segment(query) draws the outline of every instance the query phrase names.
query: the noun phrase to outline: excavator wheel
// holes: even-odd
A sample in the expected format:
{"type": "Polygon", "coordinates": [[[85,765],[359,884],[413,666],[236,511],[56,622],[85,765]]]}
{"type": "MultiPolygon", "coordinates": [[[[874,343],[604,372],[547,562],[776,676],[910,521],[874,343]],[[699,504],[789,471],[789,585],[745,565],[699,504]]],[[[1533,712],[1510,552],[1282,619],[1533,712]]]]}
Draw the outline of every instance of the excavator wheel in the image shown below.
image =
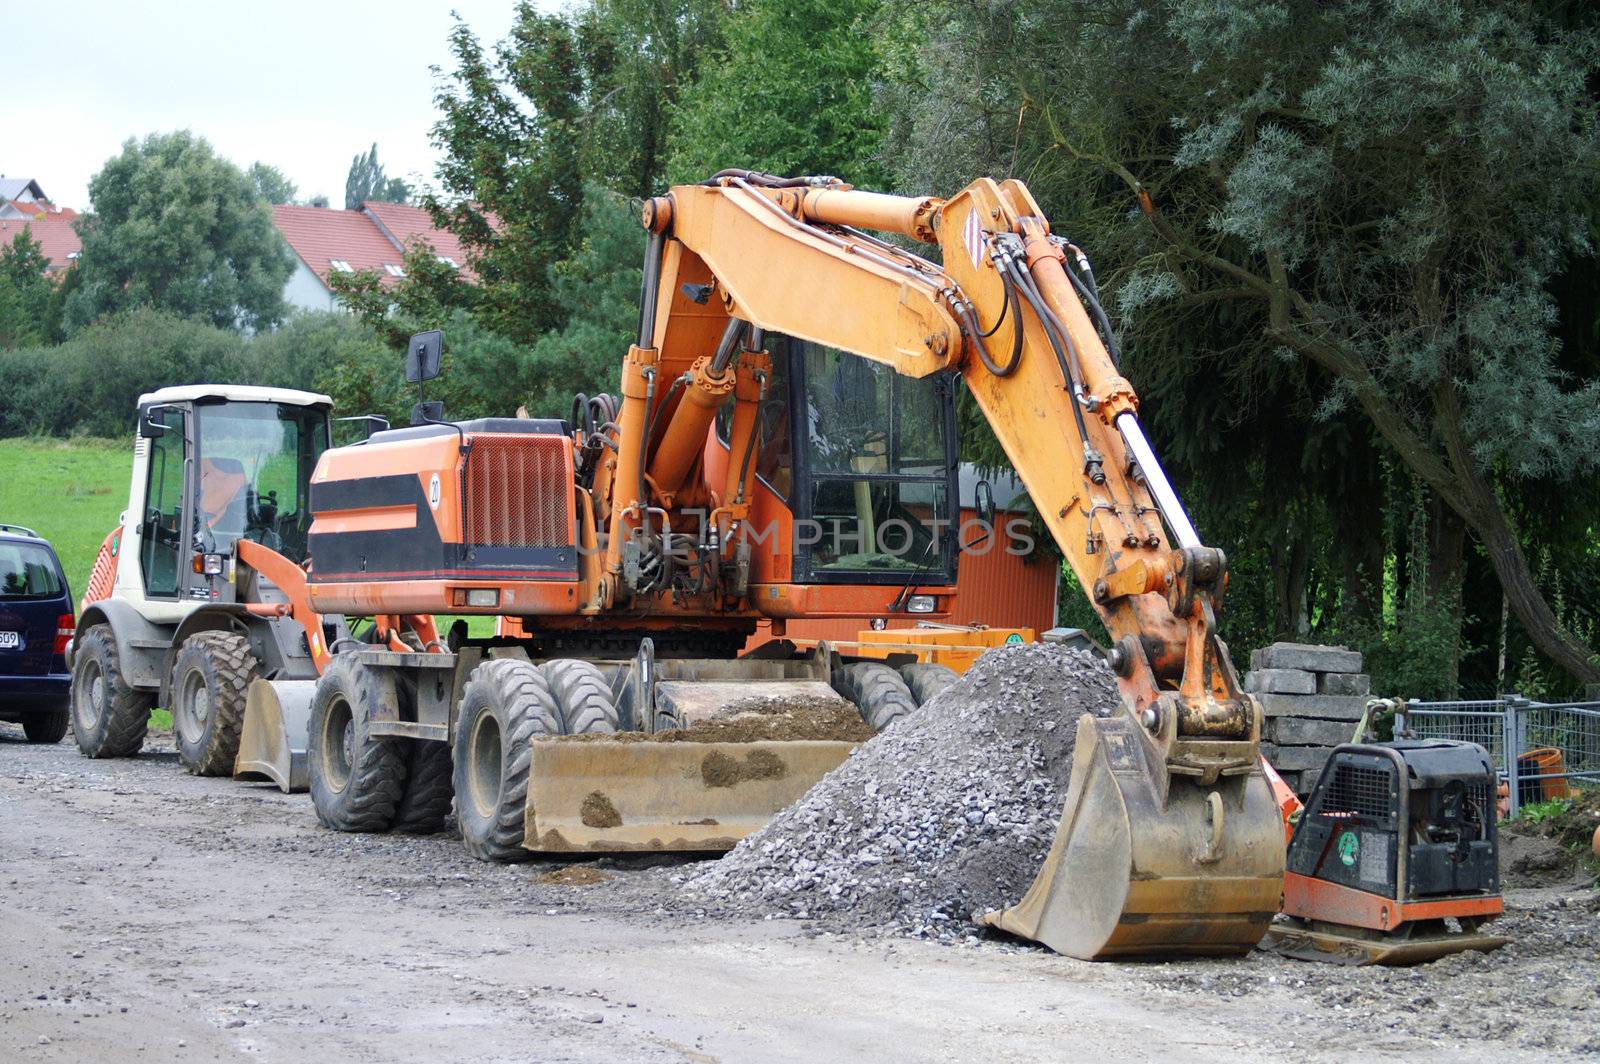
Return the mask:
{"type": "Polygon", "coordinates": [[[448,826],[454,796],[452,759],[449,744],[441,741],[415,739],[409,741],[408,764],[404,791],[397,806],[391,830],[400,833],[426,835],[441,832],[448,826]]]}
{"type": "Polygon", "coordinates": [[[863,719],[876,730],[881,732],[896,720],[915,711],[918,704],[916,697],[898,672],[890,666],[875,662],[857,662],[833,670],[832,686],[844,697],[855,704],[863,719]]]}
{"type": "Polygon", "coordinates": [[[346,832],[382,832],[391,828],[406,785],[407,753],[403,740],[372,737],[368,732],[368,721],[380,707],[388,717],[399,698],[391,671],[364,666],[345,655],[336,655],[318,682],[310,711],[308,752],[309,788],[317,817],[326,827],[346,832]]]}
{"type": "Polygon", "coordinates": [[[89,627],[75,653],[70,693],[74,739],[81,753],[89,758],[112,758],[132,756],[140,751],[147,732],[150,713],[154,700],[152,693],[131,688],[122,675],[115,641],[108,626],[102,624],[89,627]]]}
{"type": "Polygon", "coordinates": [[[480,860],[500,862],[526,861],[531,855],[523,846],[531,748],[534,738],[561,734],[559,710],[548,680],[539,667],[518,659],[492,659],[478,665],[465,686],[457,720],[454,746],[457,817],[466,849],[480,860]]]}
{"type": "Polygon", "coordinates": [[[202,776],[231,775],[238,751],[248,689],[260,668],[246,638],[232,631],[206,631],[187,638],[177,653],[170,685],[174,734],[180,762],[191,774],[202,776]]]}
{"type": "Polygon", "coordinates": [[[613,733],[621,729],[619,714],[606,679],[592,663],[575,659],[554,659],[544,663],[541,667],[558,707],[563,733],[572,735],[613,733]]]}
{"type": "Polygon", "coordinates": [[[936,695],[959,680],[959,674],[946,666],[936,664],[919,663],[902,666],[898,671],[915,698],[918,706],[925,704],[936,695]]]}

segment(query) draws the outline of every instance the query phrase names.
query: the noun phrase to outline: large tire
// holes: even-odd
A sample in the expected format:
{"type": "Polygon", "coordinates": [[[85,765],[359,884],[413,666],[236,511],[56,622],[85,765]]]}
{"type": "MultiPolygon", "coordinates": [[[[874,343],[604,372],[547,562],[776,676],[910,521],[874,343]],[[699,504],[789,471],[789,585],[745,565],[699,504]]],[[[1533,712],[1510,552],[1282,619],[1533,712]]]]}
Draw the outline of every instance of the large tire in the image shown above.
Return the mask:
{"type": "Polygon", "coordinates": [[[24,718],[22,724],[27,741],[31,743],[46,744],[56,744],[64,737],[70,726],[70,705],[62,705],[24,718]]]}
{"type": "Polygon", "coordinates": [[[900,667],[899,672],[915,699],[919,708],[940,692],[959,681],[959,674],[946,666],[926,663],[917,663],[900,667]]]}
{"type": "Polygon", "coordinates": [[[411,740],[404,792],[396,809],[391,831],[422,835],[439,833],[448,827],[454,793],[451,751],[448,743],[429,740],[411,740]]]}
{"type": "Polygon", "coordinates": [[[248,688],[259,672],[259,665],[246,637],[232,631],[206,631],[187,638],[177,654],[171,680],[173,729],[180,762],[193,774],[201,776],[231,776],[237,756],[248,688]]]}
{"type": "Polygon", "coordinates": [[[71,724],[76,743],[81,753],[90,758],[110,758],[131,756],[140,752],[146,735],[154,696],[152,692],[134,689],[127,684],[121,671],[116,645],[108,626],[102,624],[89,627],[74,654],[74,666],[70,692],[71,724]]]}
{"type": "Polygon", "coordinates": [[[557,705],[563,733],[572,735],[613,733],[621,729],[619,714],[611,695],[610,687],[602,673],[591,662],[575,659],[554,659],[543,664],[542,669],[557,705]]]}
{"type": "Polygon", "coordinates": [[[361,665],[347,655],[335,655],[316,686],[309,723],[308,762],[309,787],[316,815],[322,824],[335,830],[350,832],[381,832],[390,829],[404,790],[408,755],[403,740],[370,736],[369,723],[375,711],[389,712],[398,699],[392,671],[361,665]]]}
{"type": "Polygon", "coordinates": [[[896,720],[915,711],[917,704],[915,697],[898,672],[888,665],[874,662],[858,662],[844,666],[833,671],[833,686],[841,695],[855,704],[863,719],[877,731],[881,732],[896,720]]]}
{"type": "Polygon", "coordinates": [[[468,679],[459,708],[454,745],[454,775],[458,823],[466,849],[480,860],[500,862],[526,861],[531,855],[523,846],[532,739],[561,733],[559,712],[544,672],[527,661],[495,658],[479,665],[468,679]]]}

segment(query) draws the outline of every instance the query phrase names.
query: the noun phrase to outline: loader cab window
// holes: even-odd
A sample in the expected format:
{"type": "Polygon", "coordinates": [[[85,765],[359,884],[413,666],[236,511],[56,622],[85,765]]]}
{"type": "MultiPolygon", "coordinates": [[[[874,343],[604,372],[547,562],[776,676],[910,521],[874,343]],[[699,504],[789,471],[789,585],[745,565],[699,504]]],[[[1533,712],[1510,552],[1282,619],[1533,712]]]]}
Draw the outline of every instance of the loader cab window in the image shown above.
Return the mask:
{"type": "Polygon", "coordinates": [[[788,339],[787,354],[790,438],[802,442],[791,503],[796,518],[810,522],[797,538],[797,573],[814,582],[898,584],[915,575],[920,583],[953,583],[955,562],[954,483],[956,464],[952,381],[942,377],[916,379],[902,376],[885,366],[821,345],[788,339]]]}
{"type": "Polygon", "coordinates": [[[227,553],[240,538],[256,541],[298,563],[306,557],[306,538],[310,523],[309,482],[317,460],[328,445],[326,412],[317,408],[262,402],[227,401],[199,407],[197,482],[195,529],[198,545],[207,552],[227,553]]]}
{"type": "Polygon", "coordinates": [[[160,422],[168,430],[160,436],[149,439],[146,491],[140,526],[140,568],[147,596],[174,597],[177,593],[185,468],[184,416],[180,409],[172,406],[161,413],[160,422]]]}

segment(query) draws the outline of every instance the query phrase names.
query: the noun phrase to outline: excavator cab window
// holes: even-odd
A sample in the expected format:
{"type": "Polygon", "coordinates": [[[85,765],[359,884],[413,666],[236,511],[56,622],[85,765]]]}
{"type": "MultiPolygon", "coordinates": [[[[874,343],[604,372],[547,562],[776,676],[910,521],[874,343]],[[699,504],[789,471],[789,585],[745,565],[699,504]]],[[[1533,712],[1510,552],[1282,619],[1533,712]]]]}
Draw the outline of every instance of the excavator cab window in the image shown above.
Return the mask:
{"type": "Polygon", "coordinates": [[[852,583],[902,583],[910,576],[927,585],[953,582],[955,561],[952,505],[956,467],[952,381],[942,377],[916,379],[899,375],[885,366],[821,345],[788,338],[782,345],[787,380],[789,436],[802,444],[791,457],[794,486],[788,501],[803,530],[797,537],[797,572],[804,581],[852,583]]]}
{"type": "Polygon", "coordinates": [[[328,445],[326,411],[316,408],[266,402],[226,401],[199,406],[199,452],[195,526],[199,546],[207,552],[228,553],[239,538],[254,540],[298,563],[304,560],[310,519],[309,481],[318,458],[328,445]]]}

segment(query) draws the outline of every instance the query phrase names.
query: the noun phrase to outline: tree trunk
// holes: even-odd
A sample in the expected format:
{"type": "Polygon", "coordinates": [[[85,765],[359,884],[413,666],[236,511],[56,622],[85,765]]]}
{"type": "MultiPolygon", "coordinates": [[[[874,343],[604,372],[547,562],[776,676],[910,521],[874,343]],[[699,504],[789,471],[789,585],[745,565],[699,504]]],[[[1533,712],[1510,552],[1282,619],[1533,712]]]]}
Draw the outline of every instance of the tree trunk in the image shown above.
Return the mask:
{"type": "Polygon", "coordinates": [[[1451,510],[1435,495],[1431,500],[1428,530],[1429,534],[1429,551],[1426,588],[1429,602],[1448,614],[1454,647],[1445,681],[1447,690],[1454,694],[1460,691],[1460,657],[1464,616],[1463,577],[1465,556],[1466,526],[1455,512],[1451,510]]]}

